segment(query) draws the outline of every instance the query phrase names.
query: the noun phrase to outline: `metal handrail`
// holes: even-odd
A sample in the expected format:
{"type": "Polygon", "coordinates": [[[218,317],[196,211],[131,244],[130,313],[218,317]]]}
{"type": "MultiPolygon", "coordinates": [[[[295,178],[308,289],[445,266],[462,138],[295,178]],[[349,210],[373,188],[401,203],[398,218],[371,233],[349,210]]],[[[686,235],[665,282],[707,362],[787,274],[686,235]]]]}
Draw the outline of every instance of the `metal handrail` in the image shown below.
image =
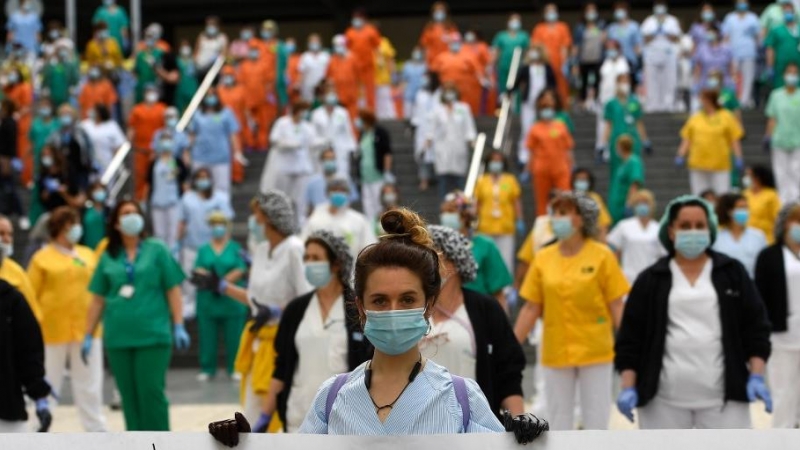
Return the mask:
{"type": "MultiPolygon", "coordinates": [[[[130,170],[124,166],[125,160],[132,149],[131,142],[125,142],[117,151],[99,181],[108,188],[110,200],[115,200],[127,180],[131,174],[130,170]]],[[[176,129],[180,132],[185,130],[206,94],[224,65],[225,61],[224,56],[219,56],[215,61],[198,88],[178,123],[176,129]]]]}
{"type": "Polygon", "coordinates": [[[480,175],[484,149],[487,137],[485,133],[479,133],[475,141],[475,145],[466,183],[464,193],[467,198],[472,198],[473,196],[478,177],[480,175]]]}

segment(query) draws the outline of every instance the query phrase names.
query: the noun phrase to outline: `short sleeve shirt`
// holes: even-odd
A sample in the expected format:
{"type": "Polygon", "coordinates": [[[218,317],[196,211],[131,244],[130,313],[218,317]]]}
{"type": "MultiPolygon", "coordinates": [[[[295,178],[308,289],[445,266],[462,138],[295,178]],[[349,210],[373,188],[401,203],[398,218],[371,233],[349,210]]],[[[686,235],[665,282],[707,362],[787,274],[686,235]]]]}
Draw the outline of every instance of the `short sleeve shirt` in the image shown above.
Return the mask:
{"type": "Polygon", "coordinates": [[[472,251],[478,266],[476,279],[470,283],[464,285],[465,288],[487,295],[493,295],[514,282],[511,274],[506,266],[502,256],[494,241],[484,236],[477,235],[472,238],[472,251]]]}
{"type": "Polygon", "coordinates": [[[794,151],[800,149],[800,106],[800,89],[795,89],[794,93],[790,93],[784,88],[780,88],[773,91],[770,95],[766,109],[766,116],[775,120],[776,124],[772,137],[773,146],[778,149],[788,151],[794,151]]]}
{"type": "Polygon", "coordinates": [[[229,164],[231,156],[230,136],[240,131],[240,125],[232,112],[228,108],[224,108],[219,112],[204,113],[200,112],[196,113],[191,124],[191,130],[195,136],[195,140],[192,150],[192,160],[204,164],[229,164]]]}
{"type": "Polygon", "coordinates": [[[708,115],[702,112],[695,113],[687,122],[681,131],[681,137],[689,141],[690,145],[688,167],[693,170],[720,171],[726,171],[731,169],[731,160],[730,156],[733,143],[741,139],[743,135],[742,127],[736,119],[730,112],[723,109],[712,115],[708,115]]]}
{"type": "Polygon", "coordinates": [[[475,189],[475,196],[479,204],[478,217],[478,232],[493,235],[515,234],[515,222],[516,216],[515,205],[521,194],[521,189],[515,177],[509,174],[502,174],[495,183],[491,175],[485,175],[479,179],[475,189]]]}

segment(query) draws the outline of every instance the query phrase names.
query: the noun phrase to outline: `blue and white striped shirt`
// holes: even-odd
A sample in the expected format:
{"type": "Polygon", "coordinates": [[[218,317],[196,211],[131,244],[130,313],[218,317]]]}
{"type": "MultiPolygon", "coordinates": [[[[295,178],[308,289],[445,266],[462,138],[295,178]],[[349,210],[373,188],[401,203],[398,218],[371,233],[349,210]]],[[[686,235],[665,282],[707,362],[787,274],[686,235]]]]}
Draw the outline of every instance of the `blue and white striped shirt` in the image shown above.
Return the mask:
{"type": "Polygon", "coordinates": [[[463,426],[461,407],[457,401],[451,376],[445,368],[428,359],[423,370],[401,395],[385,422],[381,423],[364,382],[366,363],[355,369],[339,392],[333,404],[328,424],[325,417],[326,399],[335,377],[326,381],[319,390],[313,404],[299,430],[300,434],[363,435],[419,435],[505,432],[504,428],[493,413],[482,391],[474,380],[466,379],[470,408],[470,421],[466,431],[463,426]]]}

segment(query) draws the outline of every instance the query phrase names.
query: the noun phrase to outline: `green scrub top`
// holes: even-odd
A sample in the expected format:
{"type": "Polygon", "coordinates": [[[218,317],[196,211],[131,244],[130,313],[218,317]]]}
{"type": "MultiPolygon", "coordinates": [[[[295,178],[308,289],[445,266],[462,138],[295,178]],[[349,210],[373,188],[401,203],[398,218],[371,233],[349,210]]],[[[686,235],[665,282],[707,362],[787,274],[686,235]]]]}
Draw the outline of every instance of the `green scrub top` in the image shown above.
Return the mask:
{"type": "Polygon", "coordinates": [[[764,44],[765,47],[772,48],[774,52],[774,64],[773,89],[783,87],[784,83],[783,79],[785,67],[791,62],[800,65],[800,25],[795,24],[792,31],[786,25],[782,25],[774,29],[768,34],[764,44]]]}
{"type": "Polygon", "coordinates": [[[779,26],[783,25],[785,23],[783,10],[783,6],[775,2],[775,3],[768,5],[764,10],[760,17],[760,22],[763,29],[768,33],[779,26]]]}
{"type": "Polygon", "coordinates": [[[42,86],[49,90],[51,101],[55,108],[65,103],[68,103],[70,99],[70,88],[77,85],[79,81],[79,75],[77,65],[69,63],[59,63],[53,64],[47,63],[42,70],[42,86]]]}
{"type": "Polygon", "coordinates": [[[157,74],[155,68],[161,61],[163,55],[163,51],[157,48],[152,49],[146,50],[138,52],[135,59],[134,72],[136,76],[135,98],[135,102],[140,104],[144,99],[144,91],[146,86],[157,82],[157,74]]]}
{"type": "Polygon", "coordinates": [[[99,22],[105,22],[108,26],[109,33],[110,37],[114,38],[121,49],[124,48],[122,31],[129,27],[129,19],[125,10],[118,5],[112,13],[109,7],[101,6],[96,10],[92,20],[93,25],[99,22]]]}
{"type": "Polygon", "coordinates": [[[774,148],[786,151],[797,151],[800,147],[800,113],[800,89],[795,89],[794,93],[791,94],[784,88],[772,90],[766,108],[766,114],[768,118],[775,119],[776,124],[772,137],[772,143],[774,148]]]}
{"type": "Polygon", "coordinates": [[[90,248],[96,249],[99,243],[105,238],[106,228],[106,220],[105,213],[103,209],[98,210],[94,205],[87,208],[83,215],[83,231],[82,244],[90,248]]]}
{"type": "MultiPolygon", "coordinates": [[[[56,131],[60,128],[58,122],[53,119],[46,121],[37,114],[34,118],[29,133],[29,137],[33,151],[34,171],[34,179],[38,179],[39,169],[40,171],[39,162],[42,149],[48,138],[56,131]]],[[[39,193],[39,183],[34,183],[30,199],[30,205],[28,215],[29,220],[31,224],[35,224],[44,212],[44,206],[42,205],[39,193]]]]}
{"type": "Polygon", "coordinates": [[[189,58],[178,58],[177,62],[180,78],[176,88],[175,105],[181,114],[185,111],[198,88],[198,84],[196,76],[196,69],[193,61],[189,58]]]}
{"type": "Polygon", "coordinates": [[[479,235],[475,235],[472,239],[472,252],[478,266],[477,276],[475,280],[464,285],[463,287],[483,294],[492,296],[513,283],[513,278],[506,266],[502,256],[494,241],[487,237],[479,235]]]}
{"type": "Polygon", "coordinates": [[[276,69],[277,73],[276,80],[276,88],[279,105],[280,107],[287,105],[289,101],[288,88],[285,76],[288,64],[288,60],[290,55],[286,48],[285,44],[279,41],[278,45],[276,61],[276,69]]]}
{"type": "MultiPolygon", "coordinates": [[[[199,248],[194,267],[212,271],[222,278],[232,271],[238,269],[246,272],[247,267],[240,255],[242,250],[240,245],[234,241],[230,241],[220,254],[216,254],[210,244],[206,244],[199,248]]],[[[198,314],[215,318],[245,317],[248,312],[247,306],[229,297],[208,291],[198,290],[197,294],[197,306],[198,314]]],[[[243,279],[237,285],[243,285],[243,279]]]]}
{"type": "Polygon", "coordinates": [[[604,119],[611,124],[608,146],[608,150],[610,154],[610,179],[613,180],[620,165],[621,161],[616,151],[616,143],[620,136],[627,134],[634,140],[633,155],[641,155],[641,139],[637,127],[637,123],[641,120],[643,112],[641,104],[635,96],[630,96],[624,104],[617,96],[606,104],[604,111],[604,119]]]}
{"type": "Polygon", "coordinates": [[[107,250],[103,253],[89,286],[90,292],[105,298],[105,306],[103,314],[105,348],[112,349],[133,348],[172,345],[172,322],[167,296],[168,290],[179,285],[185,278],[181,269],[163,242],[150,238],[142,241],[136,259],[133,264],[133,275],[129,277],[126,268],[129,264],[124,250],[114,257],[107,250]],[[126,298],[127,286],[133,286],[133,294],[126,298]]]}
{"type": "Polygon", "coordinates": [[[497,62],[497,82],[499,91],[504,92],[512,62],[514,49],[520,46],[522,51],[520,62],[520,66],[524,60],[527,51],[530,45],[530,37],[527,32],[520,30],[512,35],[509,31],[505,30],[496,34],[492,42],[492,47],[496,50],[498,55],[497,62]]]}
{"type": "Polygon", "coordinates": [[[636,155],[631,155],[627,161],[622,161],[610,188],[609,202],[608,207],[614,223],[624,219],[628,193],[632,185],[637,182],[640,186],[644,186],[644,169],[642,161],[640,157],[636,155]]]}
{"type": "Polygon", "coordinates": [[[733,112],[739,110],[741,107],[736,95],[735,91],[729,88],[723,88],[720,92],[718,99],[719,104],[724,108],[729,111],[733,112]]]}

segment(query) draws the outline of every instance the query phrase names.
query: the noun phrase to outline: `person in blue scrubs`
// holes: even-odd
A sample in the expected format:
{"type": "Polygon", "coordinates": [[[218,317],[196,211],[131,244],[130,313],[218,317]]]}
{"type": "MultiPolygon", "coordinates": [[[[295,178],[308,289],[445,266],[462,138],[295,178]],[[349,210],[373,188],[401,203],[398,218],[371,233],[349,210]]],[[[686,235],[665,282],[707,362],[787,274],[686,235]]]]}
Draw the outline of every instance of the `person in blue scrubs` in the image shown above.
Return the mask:
{"type": "Polygon", "coordinates": [[[204,99],[202,108],[196,112],[189,127],[189,131],[193,139],[193,143],[191,152],[192,168],[207,167],[213,175],[217,190],[226,193],[230,192],[231,180],[231,166],[232,158],[241,159],[241,144],[239,138],[240,124],[231,110],[221,104],[215,88],[211,88],[204,99]]]}
{"type": "Polygon", "coordinates": [[[720,227],[717,239],[712,248],[716,251],[727,255],[737,260],[744,265],[750,277],[754,278],[756,261],[759,254],[768,244],[764,231],[748,226],[750,212],[746,198],[742,195],[737,193],[728,193],[719,198],[716,205],[716,212],[720,227]]]}
{"type": "Polygon", "coordinates": [[[23,0],[20,5],[20,8],[9,16],[6,26],[7,33],[6,40],[7,43],[16,43],[20,44],[27,54],[27,58],[32,58],[38,51],[41,40],[41,33],[43,29],[41,19],[37,11],[33,0],[23,0]]]}

